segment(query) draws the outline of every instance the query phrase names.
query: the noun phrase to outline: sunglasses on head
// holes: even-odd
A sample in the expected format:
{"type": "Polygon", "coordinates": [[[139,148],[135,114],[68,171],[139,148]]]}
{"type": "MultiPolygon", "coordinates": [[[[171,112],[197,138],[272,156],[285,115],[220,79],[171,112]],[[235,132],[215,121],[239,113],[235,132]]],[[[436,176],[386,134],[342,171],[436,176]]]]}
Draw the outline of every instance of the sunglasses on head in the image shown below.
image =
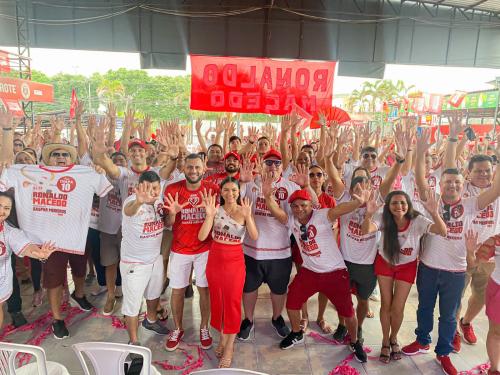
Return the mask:
{"type": "Polygon", "coordinates": [[[302,241],[308,241],[308,236],[307,229],[306,225],[302,224],[300,227],[301,236],[300,236],[302,241]]]}
{"type": "Polygon", "coordinates": [[[54,152],[49,156],[54,157],[66,157],[64,158],[70,157],[70,154],[67,152],[54,152]]]}
{"type": "Polygon", "coordinates": [[[315,177],[319,178],[323,177],[323,173],[322,172],[312,173],[313,172],[309,173],[309,178],[313,178],[315,177]]]}
{"type": "Polygon", "coordinates": [[[443,205],[444,211],[442,216],[444,221],[449,221],[451,218],[451,214],[450,209],[451,211],[451,206],[448,204],[443,205]]]}
{"type": "Polygon", "coordinates": [[[273,165],[277,166],[276,167],[280,166],[282,162],[280,161],[282,160],[278,160],[268,159],[264,161],[265,165],[269,167],[273,165]]]}
{"type": "Polygon", "coordinates": [[[361,156],[365,159],[366,159],[370,158],[374,160],[378,157],[377,156],[376,154],[370,154],[366,153],[361,156]]]}

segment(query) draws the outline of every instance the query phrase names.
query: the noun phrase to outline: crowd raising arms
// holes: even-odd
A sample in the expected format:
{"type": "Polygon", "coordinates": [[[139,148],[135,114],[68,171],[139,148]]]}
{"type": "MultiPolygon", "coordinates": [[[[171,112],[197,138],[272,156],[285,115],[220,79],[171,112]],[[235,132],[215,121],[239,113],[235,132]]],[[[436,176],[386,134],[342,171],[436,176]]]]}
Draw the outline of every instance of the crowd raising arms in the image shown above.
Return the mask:
{"type": "MultiPolygon", "coordinates": [[[[428,350],[436,294],[440,299],[439,339],[436,348],[437,358],[446,374],[457,374],[448,354],[456,349],[457,325],[468,341],[472,328],[470,320],[478,313],[466,313],[466,320],[457,317],[468,271],[473,279],[481,264],[494,255],[496,266],[488,285],[488,291],[500,289],[498,256],[500,174],[493,169],[499,156],[499,138],[495,147],[483,145],[490,155],[475,155],[463,134],[465,127],[459,117],[450,118],[450,135],[438,144],[432,144],[430,129],[417,129],[415,118],[404,118],[394,125],[393,135],[383,135],[379,128],[342,126],[321,115],[318,139],[306,139],[295,112],[282,118],[280,126],[249,127],[247,137],[237,136],[235,123],[225,116],[216,120],[214,139],[207,139],[201,118],[194,124],[201,148],[199,153],[188,154],[187,131],[177,120],[161,122],[151,139],[152,119],[147,115],[139,126],[133,109],[126,111],[121,139],[116,143],[116,108],[112,103],[99,121],[91,115],[84,126],[84,105],[79,103],[68,140],[63,140],[64,120],[52,118],[50,131],[43,132],[40,119],[24,135],[15,133],[18,121],[0,112],[1,139],[2,188],[14,188],[20,230],[8,224],[13,201],[10,195],[0,194],[0,222],[7,251],[0,258],[8,266],[11,254],[47,260],[43,265],[44,281],[54,318],[52,329],[56,339],[70,336],[60,311],[62,291],[66,281],[53,273],[55,269],[70,263],[76,288],[71,297],[83,311],[92,309],[82,290],[86,264],[85,238],[88,228],[73,220],[71,209],[84,212],[92,227],[91,198],[95,193],[102,198],[96,211],[99,215],[100,249],[90,249],[104,268],[108,297],[102,311],[109,316],[115,312],[116,285],[121,274],[124,299],[122,305],[131,345],[140,345],[138,327],[141,300],[146,298],[147,312],[142,327],[160,334],[169,333],[157,312],[164,310],[158,299],[168,285],[172,289],[170,300],[174,329],[166,339],[165,350],[176,351],[183,337],[183,308],[193,269],[200,298],[200,342],[203,350],[213,347],[209,325],[221,333],[215,353],[220,358],[219,367],[231,367],[235,340],[251,340],[259,285],[267,283],[271,291],[272,325],[281,339],[280,348],[288,349],[302,342],[308,319],[307,300],[319,291],[318,325],[326,333],[332,330],[322,316],[328,299],[336,306],[340,322],[332,337],[341,342],[350,334],[350,348],[361,363],[367,360],[363,347],[362,324],[369,311],[368,299],[378,283],[381,295],[380,313],[382,344],[379,360],[385,363],[428,350]],[[408,295],[415,282],[419,296],[417,337],[415,342],[400,348],[398,336],[408,295]],[[30,224],[32,220],[56,225],[57,233],[79,233],[74,241],[43,232],[44,226],[30,224]],[[285,300],[291,331],[281,316],[285,300]],[[350,286],[356,286],[356,310],[351,300],[350,286]],[[65,209],[54,210],[55,199],[64,200],[65,209]],[[297,275],[291,276],[292,260],[297,265],[297,275]]],[[[500,304],[491,293],[473,294],[477,300],[486,300],[490,329],[486,343],[493,373],[499,370],[500,319],[496,307],[500,304]]],[[[12,287],[7,282],[0,297],[2,302],[11,297],[12,287]]],[[[11,272],[0,276],[13,281],[16,275],[11,272]]]]}

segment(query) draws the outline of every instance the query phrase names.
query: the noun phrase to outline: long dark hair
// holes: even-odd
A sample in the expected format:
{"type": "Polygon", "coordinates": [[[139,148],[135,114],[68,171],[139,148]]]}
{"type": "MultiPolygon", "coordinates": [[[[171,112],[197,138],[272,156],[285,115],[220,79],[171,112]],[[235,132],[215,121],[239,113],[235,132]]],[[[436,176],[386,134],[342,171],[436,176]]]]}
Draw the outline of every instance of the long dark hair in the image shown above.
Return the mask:
{"type": "MultiPolygon", "coordinates": [[[[237,185],[237,186],[240,191],[240,187],[239,180],[236,179],[232,177],[226,177],[220,184],[220,189],[222,193],[222,189],[226,183],[233,183],[237,185]]],[[[225,200],[223,198],[221,193],[220,196],[220,206],[222,206],[225,204],[225,200]]],[[[241,197],[240,192],[237,199],[237,204],[240,205],[241,203],[241,197]]]]}
{"type": "Polygon", "coordinates": [[[403,191],[396,190],[389,193],[385,199],[385,203],[382,216],[383,240],[383,251],[386,258],[390,260],[392,264],[396,264],[398,261],[401,247],[398,238],[398,228],[393,216],[389,208],[392,197],[396,195],[401,195],[405,197],[408,208],[404,217],[410,221],[417,217],[420,213],[414,209],[410,197],[403,191]]]}
{"type": "Polygon", "coordinates": [[[15,203],[14,196],[14,191],[11,189],[8,190],[3,192],[0,192],[0,197],[5,197],[11,200],[11,211],[9,215],[5,220],[5,222],[6,222],[12,226],[18,228],[18,223],[17,219],[15,203]]]}

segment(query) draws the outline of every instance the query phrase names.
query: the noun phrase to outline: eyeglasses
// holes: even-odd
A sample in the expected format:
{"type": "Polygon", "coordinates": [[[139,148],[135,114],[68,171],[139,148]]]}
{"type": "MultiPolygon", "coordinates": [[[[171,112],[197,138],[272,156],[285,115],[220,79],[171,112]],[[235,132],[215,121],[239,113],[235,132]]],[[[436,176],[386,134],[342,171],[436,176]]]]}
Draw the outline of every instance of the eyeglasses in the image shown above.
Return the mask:
{"type": "Polygon", "coordinates": [[[315,177],[319,178],[323,177],[323,173],[319,172],[317,173],[309,173],[309,178],[313,178],[315,177]]]}
{"type": "Polygon", "coordinates": [[[23,144],[21,143],[14,143],[13,145],[17,147],[23,147],[23,144]]]}
{"type": "Polygon", "coordinates": [[[264,161],[264,162],[266,166],[271,167],[272,165],[276,165],[274,166],[279,167],[281,164],[282,163],[281,160],[278,160],[268,159],[264,161]]]}
{"type": "Polygon", "coordinates": [[[370,158],[374,160],[378,157],[377,156],[376,154],[369,154],[367,153],[362,155],[363,159],[367,159],[370,158]]]}
{"type": "Polygon", "coordinates": [[[308,237],[307,229],[306,225],[302,224],[300,227],[301,236],[300,237],[302,241],[308,241],[309,238],[308,237]]]}
{"type": "Polygon", "coordinates": [[[451,206],[448,204],[443,205],[444,211],[442,216],[444,221],[449,221],[451,218],[451,214],[450,209],[451,211],[451,206]]]}
{"type": "Polygon", "coordinates": [[[70,157],[70,154],[67,152],[55,152],[51,153],[50,157],[62,157],[66,158],[70,157]]]}

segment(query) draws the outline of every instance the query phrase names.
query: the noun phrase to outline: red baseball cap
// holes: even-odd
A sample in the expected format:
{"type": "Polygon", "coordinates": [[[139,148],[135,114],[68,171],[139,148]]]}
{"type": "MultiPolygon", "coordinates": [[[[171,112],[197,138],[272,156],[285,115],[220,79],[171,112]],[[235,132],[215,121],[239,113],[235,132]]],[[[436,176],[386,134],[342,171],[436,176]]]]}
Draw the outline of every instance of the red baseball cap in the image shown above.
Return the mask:
{"type": "Polygon", "coordinates": [[[232,151],[227,153],[224,156],[223,160],[225,160],[229,157],[231,156],[235,158],[239,161],[241,160],[240,155],[237,153],[232,151]]]}
{"type": "Polygon", "coordinates": [[[288,201],[289,205],[290,204],[294,202],[294,201],[298,199],[303,200],[312,201],[312,199],[310,193],[309,194],[308,190],[303,189],[295,191],[289,198],[288,201]]]}
{"type": "Polygon", "coordinates": [[[129,142],[128,147],[129,149],[134,146],[138,146],[144,149],[146,149],[146,144],[144,140],[138,139],[134,139],[129,142]]]}
{"type": "Polygon", "coordinates": [[[271,158],[276,158],[280,160],[282,160],[282,156],[280,152],[274,149],[272,149],[266,153],[263,157],[263,161],[264,160],[271,158]]]}

